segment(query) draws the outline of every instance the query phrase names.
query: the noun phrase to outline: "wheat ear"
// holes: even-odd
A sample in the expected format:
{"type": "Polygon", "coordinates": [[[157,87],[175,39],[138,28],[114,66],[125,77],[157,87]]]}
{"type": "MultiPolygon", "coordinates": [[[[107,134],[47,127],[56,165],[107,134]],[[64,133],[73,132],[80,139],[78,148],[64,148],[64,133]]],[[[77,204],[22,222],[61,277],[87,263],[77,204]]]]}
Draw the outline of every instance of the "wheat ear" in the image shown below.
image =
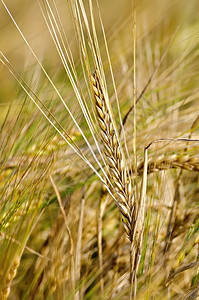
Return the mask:
{"type": "MultiPolygon", "coordinates": [[[[180,156],[179,156],[175,154],[174,155],[168,156],[161,156],[157,157],[154,161],[152,160],[148,162],[148,173],[150,173],[162,170],[167,170],[173,168],[180,168],[186,170],[195,171],[199,171],[199,157],[197,156],[189,156],[188,154],[180,156]]],[[[140,174],[144,173],[143,172],[143,168],[144,162],[142,162],[138,165],[137,172],[140,174]]]]}
{"type": "Polygon", "coordinates": [[[116,203],[123,217],[122,219],[125,230],[128,237],[132,243],[133,238],[133,234],[135,215],[135,210],[131,187],[131,180],[129,174],[128,168],[125,162],[124,155],[121,150],[117,135],[116,134],[116,127],[115,129],[113,118],[106,104],[106,102],[100,81],[99,76],[97,70],[91,77],[93,93],[94,93],[95,104],[98,122],[101,130],[100,131],[102,141],[105,151],[104,151],[108,168],[110,181],[111,181],[112,187],[117,195],[116,199],[116,203]]]}
{"type": "Polygon", "coordinates": [[[6,275],[4,279],[5,280],[3,289],[2,289],[0,294],[1,298],[0,299],[5,300],[7,299],[10,293],[10,289],[12,282],[16,275],[18,267],[20,262],[20,258],[18,257],[17,257],[12,264],[11,268],[10,268],[8,273],[6,275]]]}

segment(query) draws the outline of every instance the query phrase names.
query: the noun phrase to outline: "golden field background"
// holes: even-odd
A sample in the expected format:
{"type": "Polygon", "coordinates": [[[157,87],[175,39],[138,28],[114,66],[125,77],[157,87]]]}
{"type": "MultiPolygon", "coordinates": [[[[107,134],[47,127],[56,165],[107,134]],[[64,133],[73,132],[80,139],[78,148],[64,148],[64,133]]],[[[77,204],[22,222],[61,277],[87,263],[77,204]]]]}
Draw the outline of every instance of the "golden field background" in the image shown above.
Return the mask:
{"type": "MultiPolygon", "coordinates": [[[[20,86],[21,79],[16,80],[4,65],[0,63],[0,252],[0,290],[2,299],[129,299],[130,288],[129,279],[129,246],[116,205],[95,174],[71,149],[46,120],[20,86]]],[[[146,209],[142,253],[137,282],[137,299],[198,299],[199,241],[198,237],[199,223],[198,203],[199,197],[199,149],[198,145],[199,133],[199,70],[199,1],[154,1],[135,1],[136,13],[136,70],[137,98],[142,94],[136,106],[136,154],[138,175],[136,171],[133,150],[133,115],[135,111],[131,112],[124,127],[129,151],[129,159],[138,188],[139,193],[143,176],[143,148],[155,139],[184,138],[196,140],[192,142],[163,142],[155,144],[149,150],[146,209]]],[[[52,87],[17,30],[1,2],[0,7],[0,49],[20,76],[24,79],[28,86],[46,106],[97,169],[97,165],[81,135],[72,122],[52,87]]],[[[44,21],[39,5],[44,6],[42,1],[10,1],[5,2],[25,37],[60,92],[98,156],[98,154],[70,83],[44,21]]],[[[133,2],[129,0],[100,0],[99,4],[106,36],[123,119],[133,103],[133,45],[133,2]]],[[[95,124],[96,119],[84,76],[79,54],[78,41],[75,35],[74,22],[68,1],[60,1],[56,3],[71,52],[82,93],[85,97],[95,124]]],[[[120,126],[113,86],[96,2],[93,2],[97,32],[110,101],[118,130],[120,126]]],[[[88,17],[90,22],[89,1],[83,1],[88,17]]],[[[89,65],[93,68],[91,55],[89,65]]],[[[96,137],[100,140],[97,130],[96,137]]],[[[123,136],[121,141],[124,146],[123,136]]]]}

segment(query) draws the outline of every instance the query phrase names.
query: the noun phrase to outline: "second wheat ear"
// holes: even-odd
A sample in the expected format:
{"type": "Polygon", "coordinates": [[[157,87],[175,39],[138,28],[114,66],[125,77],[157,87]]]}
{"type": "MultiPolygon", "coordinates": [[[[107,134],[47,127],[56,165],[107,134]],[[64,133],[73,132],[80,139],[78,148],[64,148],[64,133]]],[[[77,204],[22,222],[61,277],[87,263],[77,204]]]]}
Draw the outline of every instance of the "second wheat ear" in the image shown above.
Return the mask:
{"type": "Polygon", "coordinates": [[[133,237],[133,232],[135,221],[135,206],[134,199],[131,186],[131,179],[129,173],[128,168],[125,161],[124,155],[121,150],[121,147],[119,143],[114,124],[113,118],[111,115],[107,106],[105,98],[98,73],[96,70],[91,77],[92,87],[94,95],[96,112],[102,141],[104,148],[105,157],[107,164],[109,175],[110,181],[112,185],[113,192],[117,195],[116,198],[116,203],[123,217],[122,219],[125,230],[128,237],[132,243],[133,237]]]}

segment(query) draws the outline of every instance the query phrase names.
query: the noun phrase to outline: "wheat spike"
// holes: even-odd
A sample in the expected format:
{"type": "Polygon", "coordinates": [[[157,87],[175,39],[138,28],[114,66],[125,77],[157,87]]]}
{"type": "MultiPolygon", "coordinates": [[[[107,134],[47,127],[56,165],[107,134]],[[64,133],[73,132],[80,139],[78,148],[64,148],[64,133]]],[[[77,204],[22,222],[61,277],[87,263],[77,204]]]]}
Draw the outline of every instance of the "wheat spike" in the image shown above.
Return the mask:
{"type": "Polygon", "coordinates": [[[122,219],[126,233],[130,241],[132,242],[133,236],[133,231],[135,220],[135,214],[133,198],[131,188],[131,182],[127,166],[117,138],[113,120],[111,115],[107,107],[104,95],[99,78],[97,71],[91,76],[92,83],[92,87],[94,94],[97,117],[98,121],[101,131],[100,130],[103,145],[105,149],[105,154],[108,167],[110,180],[115,191],[118,197],[116,197],[116,203],[123,217],[122,219]]]}
{"type": "MultiPolygon", "coordinates": [[[[163,156],[156,157],[154,161],[152,160],[148,162],[148,173],[156,172],[162,170],[167,170],[173,168],[180,168],[185,170],[194,171],[199,171],[199,157],[197,156],[192,157],[187,154],[187,155],[180,156],[173,154],[175,155],[165,156],[167,157],[163,156]]],[[[143,172],[143,162],[141,162],[138,166],[137,172],[140,174],[144,173],[143,172]]]]}
{"type": "Polygon", "coordinates": [[[6,275],[4,279],[5,281],[4,286],[0,293],[1,297],[2,300],[6,300],[8,297],[10,293],[10,289],[12,282],[16,275],[17,271],[20,261],[20,257],[16,257],[9,271],[6,275]]]}

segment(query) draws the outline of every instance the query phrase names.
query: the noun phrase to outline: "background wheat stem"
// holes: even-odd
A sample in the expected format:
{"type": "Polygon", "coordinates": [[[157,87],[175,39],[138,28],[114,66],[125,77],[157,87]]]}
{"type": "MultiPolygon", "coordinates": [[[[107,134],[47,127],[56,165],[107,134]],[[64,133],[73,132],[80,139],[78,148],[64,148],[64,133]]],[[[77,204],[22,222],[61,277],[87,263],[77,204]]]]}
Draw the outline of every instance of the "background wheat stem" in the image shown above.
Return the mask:
{"type": "Polygon", "coordinates": [[[63,206],[61,197],[56,185],[51,175],[50,176],[50,180],[55,191],[60,208],[61,212],[63,216],[65,225],[66,227],[67,233],[69,237],[70,243],[70,251],[71,269],[71,280],[72,292],[74,296],[75,294],[75,260],[74,247],[74,243],[70,228],[69,227],[67,219],[66,213],[63,206]]]}

